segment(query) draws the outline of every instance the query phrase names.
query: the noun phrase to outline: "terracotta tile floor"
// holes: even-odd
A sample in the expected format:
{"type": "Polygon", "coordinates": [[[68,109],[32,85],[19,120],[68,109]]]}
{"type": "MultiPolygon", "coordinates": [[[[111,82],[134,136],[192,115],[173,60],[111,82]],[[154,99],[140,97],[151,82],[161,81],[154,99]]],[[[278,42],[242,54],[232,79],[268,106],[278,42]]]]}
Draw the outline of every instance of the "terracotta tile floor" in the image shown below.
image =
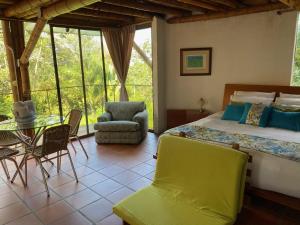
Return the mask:
{"type": "MultiPolygon", "coordinates": [[[[51,193],[50,199],[46,195],[40,171],[33,161],[29,163],[28,168],[29,179],[28,188],[24,189],[19,178],[11,185],[6,178],[1,166],[0,169],[0,224],[15,225],[39,225],[43,224],[60,225],[88,225],[92,224],[103,225],[121,225],[122,221],[112,213],[112,205],[139,189],[150,184],[154,174],[155,166],[155,160],[152,159],[152,155],[156,152],[157,138],[154,134],[149,133],[146,139],[139,145],[97,145],[94,140],[94,136],[82,140],[85,147],[89,155],[89,159],[87,159],[81,150],[79,144],[74,141],[77,151],[76,155],[70,146],[70,149],[79,180],[76,184],[67,156],[62,161],[62,170],[57,175],[56,167],[45,163],[45,167],[52,176],[48,179],[48,183],[51,193]]],[[[8,162],[9,170],[13,173],[15,168],[8,162]]]]}

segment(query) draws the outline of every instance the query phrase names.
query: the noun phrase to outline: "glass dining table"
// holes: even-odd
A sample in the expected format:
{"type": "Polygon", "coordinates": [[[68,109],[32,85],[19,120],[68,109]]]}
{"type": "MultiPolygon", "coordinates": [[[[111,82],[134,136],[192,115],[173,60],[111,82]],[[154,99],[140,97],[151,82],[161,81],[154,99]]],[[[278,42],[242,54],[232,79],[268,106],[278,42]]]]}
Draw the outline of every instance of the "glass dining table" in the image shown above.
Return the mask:
{"type": "MultiPolygon", "coordinates": [[[[24,149],[28,148],[32,148],[39,140],[42,135],[43,131],[48,127],[63,123],[65,118],[57,115],[44,116],[46,115],[37,115],[35,119],[32,122],[28,123],[20,123],[18,122],[14,119],[7,120],[0,122],[0,131],[4,131],[11,132],[16,135],[17,138],[25,145],[24,149]],[[31,133],[31,138],[29,138],[25,135],[25,131],[34,131],[32,132],[31,133]]],[[[21,169],[24,164],[24,156],[20,163],[19,168],[20,166],[21,169]]],[[[25,155],[25,149],[24,151],[19,151],[21,152],[17,155],[25,155]]],[[[17,171],[13,177],[11,181],[12,182],[13,182],[17,175],[17,171]]]]}

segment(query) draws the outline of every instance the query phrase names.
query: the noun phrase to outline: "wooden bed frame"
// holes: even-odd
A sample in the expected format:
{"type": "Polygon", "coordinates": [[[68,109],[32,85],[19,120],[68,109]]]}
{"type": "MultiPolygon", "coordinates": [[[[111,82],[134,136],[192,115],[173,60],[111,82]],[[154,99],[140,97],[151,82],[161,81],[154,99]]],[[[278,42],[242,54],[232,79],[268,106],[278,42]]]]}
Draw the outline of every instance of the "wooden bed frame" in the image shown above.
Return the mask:
{"type": "MultiPolygon", "coordinates": [[[[223,101],[223,109],[229,104],[230,100],[230,96],[233,95],[234,91],[246,91],[269,92],[276,92],[276,97],[278,97],[280,92],[284,93],[293,94],[299,94],[300,96],[300,87],[287,86],[267,85],[262,85],[240,84],[226,84],[225,87],[223,101]]],[[[300,200],[299,198],[291,197],[286,195],[271,191],[264,190],[252,187],[253,188],[249,188],[249,190],[250,194],[285,206],[295,210],[300,211],[300,200]]]]}
{"type": "Polygon", "coordinates": [[[248,91],[267,92],[276,92],[276,97],[278,97],[280,92],[284,93],[293,94],[299,94],[300,96],[300,87],[291,86],[287,86],[267,85],[260,85],[242,84],[225,84],[225,87],[223,101],[223,109],[229,104],[230,100],[230,96],[233,95],[234,91],[248,91]]]}

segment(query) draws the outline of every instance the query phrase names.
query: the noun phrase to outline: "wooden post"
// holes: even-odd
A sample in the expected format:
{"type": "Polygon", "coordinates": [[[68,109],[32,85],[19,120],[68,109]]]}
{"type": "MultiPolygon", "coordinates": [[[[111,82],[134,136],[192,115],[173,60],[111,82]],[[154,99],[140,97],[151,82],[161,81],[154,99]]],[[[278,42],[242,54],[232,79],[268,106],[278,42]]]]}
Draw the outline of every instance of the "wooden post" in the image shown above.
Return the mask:
{"type": "Polygon", "coordinates": [[[9,74],[13,96],[14,103],[20,100],[21,98],[21,93],[19,90],[19,85],[17,77],[17,68],[13,46],[13,42],[12,37],[10,31],[10,26],[9,21],[4,21],[3,19],[2,24],[4,43],[6,51],[6,56],[8,64],[9,74]]]}
{"type": "MultiPolygon", "coordinates": [[[[16,31],[16,35],[11,36],[18,39],[15,41],[16,45],[15,45],[17,52],[17,57],[19,60],[19,68],[21,76],[22,90],[22,96],[21,100],[27,100],[31,99],[30,88],[30,82],[28,70],[29,63],[29,59],[46,24],[47,20],[62,14],[75,10],[84,6],[89,5],[98,1],[99,0],[63,0],[53,4],[48,7],[42,10],[42,17],[39,17],[31,34],[28,42],[24,48],[24,30],[23,23],[19,22],[16,31]]],[[[9,15],[22,14],[21,12],[27,11],[33,9],[41,3],[39,0],[31,0],[32,5],[27,3],[29,2],[25,0],[20,3],[17,3],[11,6],[5,13],[5,15],[9,15]]]]}
{"type": "Polygon", "coordinates": [[[44,18],[39,18],[37,21],[35,26],[31,34],[25,49],[24,50],[19,60],[22,80],[23,94],[23,100],[27,100],[31,99],[31,95],[29,74],[28,69],[29,63],[29,59],[35,47],[38,40],[43,29],[46,24],[47,20],[43,19],[44,18]]]}

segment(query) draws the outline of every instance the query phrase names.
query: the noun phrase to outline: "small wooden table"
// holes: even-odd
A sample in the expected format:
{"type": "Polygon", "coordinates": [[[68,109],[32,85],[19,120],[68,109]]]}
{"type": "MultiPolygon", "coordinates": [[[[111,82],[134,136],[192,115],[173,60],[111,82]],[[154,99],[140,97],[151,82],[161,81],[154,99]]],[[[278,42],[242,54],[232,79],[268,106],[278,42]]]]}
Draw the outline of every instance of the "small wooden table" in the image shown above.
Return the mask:
{"type": "Polygon", "coordinates": [[[200,112],[200,110],[188,109],[168,109],[167,112],[167,129],[169,129],[178,126],[188,123],[207,117],[207,116],[211,114],[207,111],[200,112]]]}

